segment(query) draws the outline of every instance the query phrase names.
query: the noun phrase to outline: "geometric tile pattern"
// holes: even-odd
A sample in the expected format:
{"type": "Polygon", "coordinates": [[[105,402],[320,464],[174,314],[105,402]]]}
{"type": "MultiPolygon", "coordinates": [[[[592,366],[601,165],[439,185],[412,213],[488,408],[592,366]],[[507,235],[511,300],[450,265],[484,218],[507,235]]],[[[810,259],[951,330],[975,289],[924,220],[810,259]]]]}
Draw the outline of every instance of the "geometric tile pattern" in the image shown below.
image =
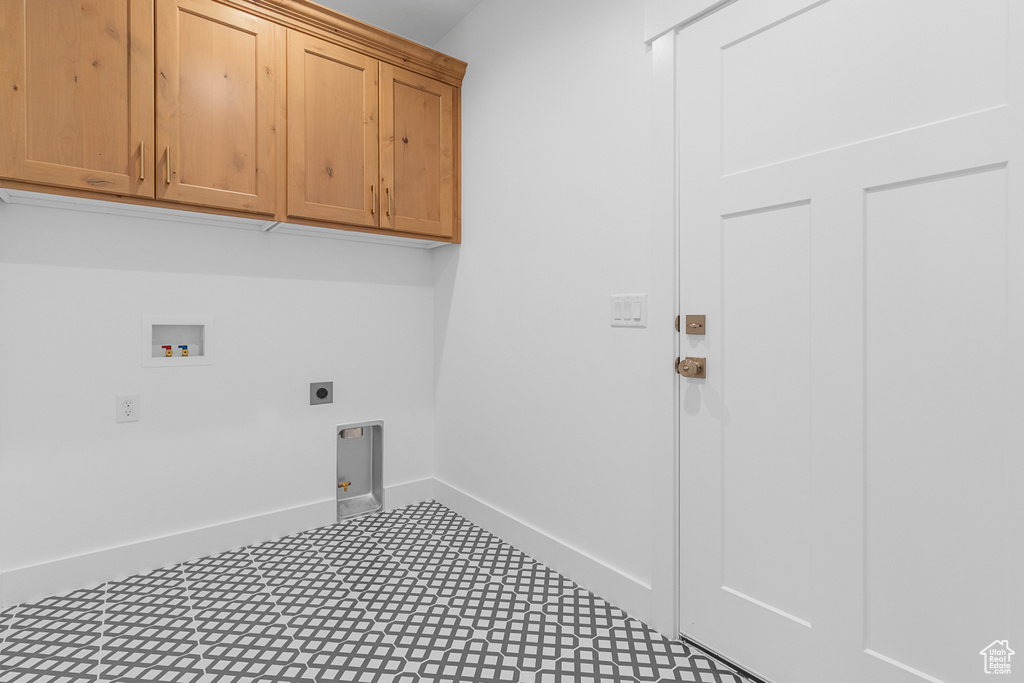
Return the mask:
{"type": "Polygon", "coordinates": [[[488,632],[488,640],[498,646],[506,657],[514,659],[517,668],[530,671],[540,670],[547,661],[559,659],[572,654],[579,644],[579,640],[570,630],[565,628],[542,613],[526,612],[507,621],[488,632]]]}
{"type": "Polygon", "coordinates": [[[555,596],[541,607],[544,612],[560,623],[572,629],[580,636],[586,638],[594,638],[617,626],[624,626],[629,617],[626,613],[581,587],[574,590],[555,596]]]}
{"type": "Polygon", "coordinates": [[[430,501],[199,559],[68,594],[0,611],[0,683],[294,683],[344,681],[358,683],[539,683],[624,682],[749,683],[747,679],[709,655],[679,640],[666,639],[615,607],[440,504],[430,501]]]}

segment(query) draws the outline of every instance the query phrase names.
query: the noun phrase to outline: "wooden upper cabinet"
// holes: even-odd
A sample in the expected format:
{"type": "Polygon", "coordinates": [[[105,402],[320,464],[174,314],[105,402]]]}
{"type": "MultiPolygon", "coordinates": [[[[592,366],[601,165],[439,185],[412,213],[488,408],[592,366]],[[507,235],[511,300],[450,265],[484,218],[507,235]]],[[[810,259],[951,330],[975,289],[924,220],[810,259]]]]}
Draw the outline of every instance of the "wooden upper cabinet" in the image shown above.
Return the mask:
{"type": "Polygon", "coordinates": [[[295,31],[289,31],[287,96],[288,106],[288,216],[370,227],[379,227],[377,207],[379,203],[378,156],[378,61],[369,57],[295,31]]]}
{"type": "Polygon", "coordinates": [[[275,119],[275,26],[266,20],[209,0],[157,0],[156,33],[156,78],[157,198],[191,204],[269,214],[275,211],[275,166],[276,160],[275,119]]]}
{"type": "Polygon", "coordinates": [[[381,63],[381,181],[384,191],[381,201],[381,228],[433,237],[452,238],[455,232],[457,197],[457,186],[455,174],[456,94],[453,86],[386,63],[381,63]]]}
{"type": "Polygon", "coordinates": [[[126,195],[153,196],[153,20],[151,0],[0,0],[0,177],[36,183],[126,195]]]}
{"type": "Polygon", "coordinates": [[[460,242],[459,202],[460,88],[466,64],[305,0],[0,0],[0,187],[161,206],[344,229],[460,242]]]}

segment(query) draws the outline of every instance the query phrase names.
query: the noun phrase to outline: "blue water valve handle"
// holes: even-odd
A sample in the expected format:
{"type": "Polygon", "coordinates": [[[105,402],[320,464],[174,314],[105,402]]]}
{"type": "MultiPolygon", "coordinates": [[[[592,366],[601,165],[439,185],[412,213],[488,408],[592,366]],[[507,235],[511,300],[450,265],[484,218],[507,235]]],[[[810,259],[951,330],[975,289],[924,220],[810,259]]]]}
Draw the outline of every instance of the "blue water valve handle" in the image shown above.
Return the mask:
{"type": "Polygon", "coordinates": [[[187,345],[179,345],[178,348],[181,349],[181,355],[182,357],[186,357],[190,354],[189,353],[187,345]]]}

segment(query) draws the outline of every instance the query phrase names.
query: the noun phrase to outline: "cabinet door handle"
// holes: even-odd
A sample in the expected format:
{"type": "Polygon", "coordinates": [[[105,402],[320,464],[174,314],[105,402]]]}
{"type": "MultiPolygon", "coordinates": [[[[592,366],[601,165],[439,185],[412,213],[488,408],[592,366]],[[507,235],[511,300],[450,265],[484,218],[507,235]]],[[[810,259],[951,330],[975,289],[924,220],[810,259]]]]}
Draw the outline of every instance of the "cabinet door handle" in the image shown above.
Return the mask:
{"type": "Polygon", "coordinates": [[[371,215],[375,215],[376,196],[375,189],[375,185],[371,185],[371,215]]]}
{"type": "Polygon", "coordinates": [[[391,208],[391,201],[390,188],[386,188],[387,204],[387,210],[386,215],[390,217],[392,209],[391,208]]]}
{"type": "Polygon", "coordinates": [[[170,149],[168,145],[166,148],[166,184],[169,185],[171,184],[171,164],[170,149]]]}
{"type": "Polygon", "coordinates": [[[145,180],[145,145],[144,141],[140,141],[140,182],[145,180]]]}

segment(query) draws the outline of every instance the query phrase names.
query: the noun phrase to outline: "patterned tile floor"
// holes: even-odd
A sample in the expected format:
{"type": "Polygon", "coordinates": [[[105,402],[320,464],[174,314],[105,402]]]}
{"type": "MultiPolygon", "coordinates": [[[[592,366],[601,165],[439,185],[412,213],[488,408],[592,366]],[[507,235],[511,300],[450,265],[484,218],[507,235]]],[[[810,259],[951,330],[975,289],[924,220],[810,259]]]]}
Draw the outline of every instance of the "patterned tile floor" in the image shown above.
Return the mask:
{"type": "Polygon", "coordinates": [[[0,683],[138,683],[296,683],[310,681],[393,683],[519,682],[524,683],[648,681],[718,683],[748,683],[725,665],[678,641],[667,640],[640,622],[441,505],[428,502],[317,529],[13,608],[0,612],[0,683]]]}

